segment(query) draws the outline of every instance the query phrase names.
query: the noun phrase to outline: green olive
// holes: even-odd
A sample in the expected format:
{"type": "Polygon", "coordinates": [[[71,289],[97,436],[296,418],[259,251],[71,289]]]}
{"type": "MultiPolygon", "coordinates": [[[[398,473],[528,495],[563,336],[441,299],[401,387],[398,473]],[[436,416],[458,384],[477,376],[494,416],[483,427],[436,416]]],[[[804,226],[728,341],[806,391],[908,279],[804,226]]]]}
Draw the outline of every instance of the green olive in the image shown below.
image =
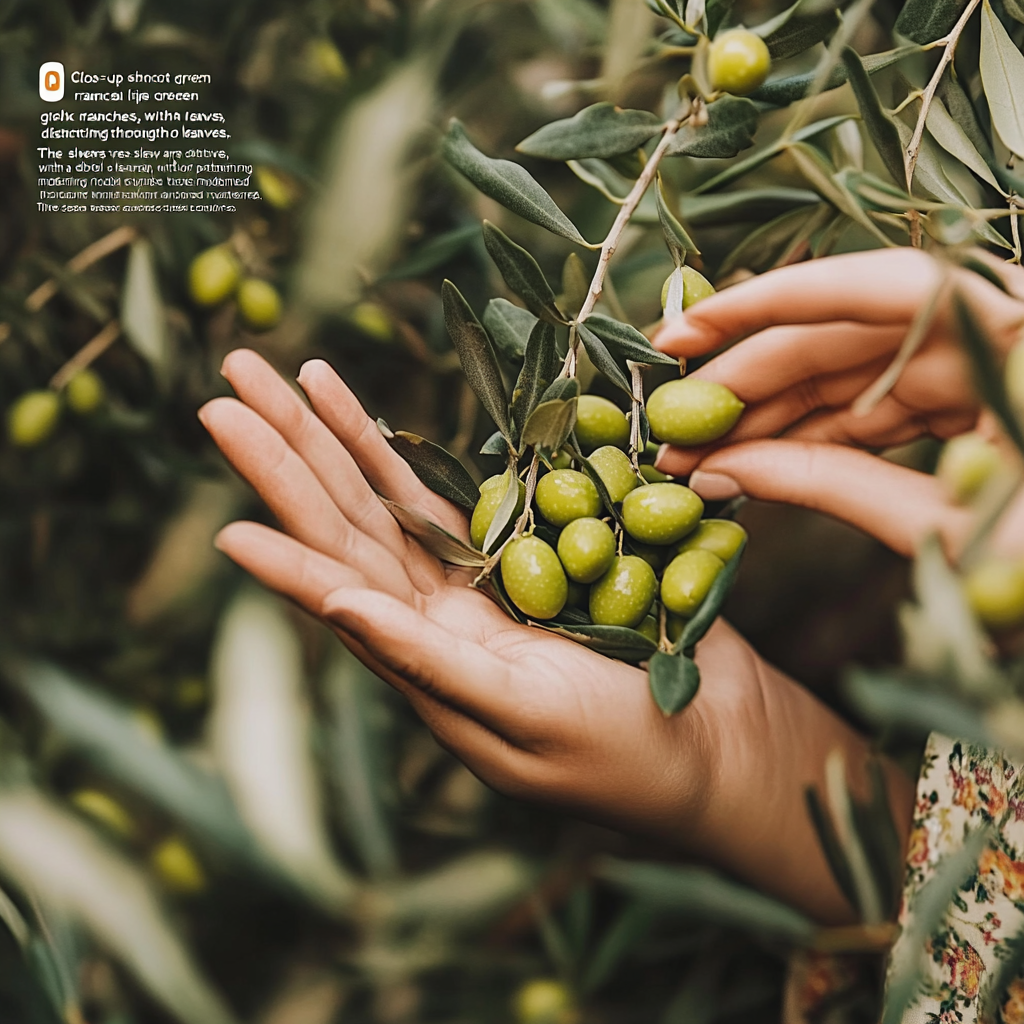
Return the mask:
{"type": "Polygon", "coordinates": [[[986,483],[1001,467],[1002,462],[998,449],[976,432],[969,432],[950,439],[944,447],[936,469],[936,474],[950,496],[955,502],[962,503],[968,502],[979,493],[986,483]]]}
{"type": "Polygon", "coordinates": [[[549,619],[558,614],[565,605],[568,594],[567,580],[556,552],[544,541],[534,536],[523,536],[509,543],[501,554],[501,575],[507,593],[512,602],[528,617],[540,620],[549,619]]]}
{"type": "Polygon", "coordinates": [[[357,304],[349,314],[350,321],[363,332],[378,341],[385,342],[390,341],[394,333],[392,320],[384,308],[373,302],[366,301],[357,304]]]}
{"type": "Polygon", "coordinates": [[[611,567],[603,577],[591,587],[589,608],[592,621],[596,624],[625,626],[632,628],[638,625],[647,614],[653,602],[657,588],[657,579],[651,566],[640,557],[628,556],[617,556],[611,567]]]}
{"type": "Polygon", "coordinates": [[[647,413],[652,432],[661,440],[672,444],[689,446],[705,444],[720,438],[734,427],[745,406],[728,388],[715,382],[692,378],[685,378],[668,382],[655,389],[647,403],[647,413]]]}
{"type": "Polygon", "coordinates": [[[567,575],[576,582],[586,584],[595,582],[609,569],[616,554],[615,535],[607,524],[596,518],[586,517],[573,520],[564,529],[558,539],[557,552],[567,575]]]}
{"type": "Polygon", "coordinates": [[[673,644],[677,643],[689,621],[688,618],[671,613],[667,614],[666,629],[666,634],[670,642],[673,644]]]}
{"type": "Polygon", "coordinates": [[[673,559],[666,568],[661,583],[661,601],[669,611],[682,616],[692,616],[703,601],[724,564],[719,557],[706,550],[696,549],[684,553],[673,559]]]}
{"type": "Polygon", "coordinates": [[[552,469],[564,469],[571,468],[572,461],[572,457],[569,452],[564,451],[560,451],[552,454],[550,461],[552,469]]]}
{"type": "MultiPolygon", "coordinates": [[[[687,309],[696,303],[716,293],[714,286],[701,274],[691,267],[685,266],[681,268],[683,288],[682,309],[687,309]]],[[[661,295],[661,306],[664,311],[667,305],[669,289],[673,275],[671,273],[666,279],[663,285],[661,295]]]]}
{"type": "Polygon", "coordinates": [[[981,562],[968,573],[964,582],[966,596],[970,606],[982,623],[990,628],[999,629],[1010,627],[1024,622],[1024,562],[1001,558],[990,558],[981,562]]]}
{"type": "Polygon", "coordinates": [[[569,469],[560,469],[548,473],[541,478],[536,487],[535,497],[537,508],[545,518],[556,527],[563,527],[574,520],[585,517],[597,517],[602,509],[602,503],[597,490],[592,481],[581,472],[569,469]]]}
{"type": "Polygon", "coordinates": [[[7,415],[7,431],[9,439],[14,445],[25,448],[38,446],[50,438],[56,429],[60,418],[61,406],[59,395],[50,390],[35,390],[23,394],[9,407],[7,415]]]}
{"type": "Polygon", "coordinates": [[[1010,350],[1005,369],[1005,385],[1009,396],[1020,416],[1024,416],[1024,341],[1020,341],[1010,350]]]}
{"type": "Polygon", "coordinates": [[[629,425],[623,412],[613,403],[607,399],[592,395],[583,395],[578,399],[575,431],[578,442],[585,452],[607,445],[623,448],[629,444],[629,425]]]}
{"type": "Polygon", "coordinates": [[[225,245],[219,245],[203,251],[194,258],[189,269],[189,289],[192,300],[200,306],[211,307],[222,303],[235,293],[241,277],[241,267],[233,252],[225,245]]]}
{"type": "Polygon", "coordinates": [[[65,401],[72,411],[80,415],[86,415],[90,414],[100,407],[105,399],[105,390],[103,382],[97,373],[89,368],[85,368],[74,375],[67,384],[64,393],[65,401]]]}
{"type": "Polygon", "coordinates": [[[294,181],[275,167],[261,165],[254,168],[254,179],[258,190],[263,200],[276,209],[286,209],[293,205],[298,196],[298,189],[294,181]]]}
{"type": "Polygon", "coordinates": [[[747,29],[739,27],[720,33],[708,49],[707,68],[712,88],[741,96],[749,94],[758,88],[766,79],[771,67],[771,56],[764,39],[747,29]]]}
{"type": "Polygon", "coordinates": [[[657,645],[660,640],[660,630],[658,622],[654,616],[649,614],[644,619],[635,629],[657,645]]]}
{"type": "Polygon", "coordinates": [[[623,522],[629,535],[642,543],[667,545],[677,542],[693,530],[699,521],[703,512],[703,502],[693,491],[682,485],[674,483],[656,483],[641,486],[630,492],[623,501],[622,508],[623,522]]]}
{"type": "Polygon", "coordinates": [[[280,321],[282,309],[281,297],[276,288],[269,282],[256,278],[247,278],[241,282],[237,294],[238,311],[245,322],[252,329],[261,331],[270,329],[280,321]]]}
{"type": "Polygon", "coordinates": [[[700,522],[695,530],[675,547],[672,553],[674,557],[691,550],[703,550],[711,552],[724,562],[728,562],[737,552],[747,535],[743,527],[731,520],[713,519],[705,519],[700,522]]]}
{"type": "MultiPolygon", "coordinates": [[[[487,533],[504,496],[507,484],[507,475],[501,474],[487,479],[480,485],[480,497],[471,517],[470,530],[471,541],[476,548],[482,550],[487,533]]],[[[522,512],[525,504],[525,488],[521,480],[519,486],[519,497],[514,514],[501,539],[510,534],[515,520],[522,512]]]]}
{"type": "Polygon", "coordinates": [[[525,982],[516,992],[513,1003],[516,1024],[569,1024],[577,1015],[574,999],[571,992],[563,982],[553,979],[537,978],[525,982]]]}
{"type": "Polygon", "coordinates": [[[649,483],[671,482],[674,478],[656,469],[653,465],[645,464],[641,464],[639,468],[641,476],[649,483]]]}
{"type": "Polygon", "coordinates": [[[610,445],[606,445],[597,449],[588,456],[589,461],[603,482],[613,503],[621,502],[628,493],[639,485],[639,481],[628,456],[620,449],[610,445]]]}

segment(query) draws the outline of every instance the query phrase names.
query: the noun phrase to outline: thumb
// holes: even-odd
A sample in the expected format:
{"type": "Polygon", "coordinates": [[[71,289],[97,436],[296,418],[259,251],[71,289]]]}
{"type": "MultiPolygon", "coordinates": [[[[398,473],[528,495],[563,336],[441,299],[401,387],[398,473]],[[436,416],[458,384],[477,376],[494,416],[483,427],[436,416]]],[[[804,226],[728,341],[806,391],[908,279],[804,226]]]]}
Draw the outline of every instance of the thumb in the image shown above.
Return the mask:
{"type": "Polygon", "coordinates": [[[949,550],[958,549],[971,526],[970,512],[950,504],[936,478],[892,463],[860,450],[832,444],[773,439],[745,442],[715,452],[705,458],[691,476],[690,487],[709,501],[743,495],[760,500],[791,504],[819,511],[855,526],[903,555],[911,556],[923,537],[938,530],[949,550]]]}

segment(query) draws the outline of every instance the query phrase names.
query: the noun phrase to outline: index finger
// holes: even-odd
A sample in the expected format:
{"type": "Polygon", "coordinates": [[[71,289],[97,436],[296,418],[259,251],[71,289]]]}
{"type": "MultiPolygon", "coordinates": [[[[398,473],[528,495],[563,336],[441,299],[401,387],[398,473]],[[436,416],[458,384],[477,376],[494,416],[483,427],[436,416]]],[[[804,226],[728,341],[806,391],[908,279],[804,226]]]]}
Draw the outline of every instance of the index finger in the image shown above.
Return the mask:
{"type": "Polygon", "coordinates": [[[933,289],[941,271],[935,260],[919,250],[906,248],[841,255],[780,268],[763,274],[701,301],[666,324],[653,341],[656,348],[676,357],[691,357],[711,352],[726,344],[769,327],[787,324],[847,321],[874,324],[908,323],[933,289]]]}

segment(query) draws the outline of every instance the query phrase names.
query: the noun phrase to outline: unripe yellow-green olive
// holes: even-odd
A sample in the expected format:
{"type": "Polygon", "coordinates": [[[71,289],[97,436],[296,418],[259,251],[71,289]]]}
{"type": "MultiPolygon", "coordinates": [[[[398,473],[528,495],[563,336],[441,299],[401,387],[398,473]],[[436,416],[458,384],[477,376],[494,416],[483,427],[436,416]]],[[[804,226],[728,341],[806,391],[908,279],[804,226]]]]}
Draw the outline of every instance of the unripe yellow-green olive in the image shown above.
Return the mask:
{"type": "Polygon", "coordinates": [[[1024,417],[1024,341],[1020,341],[1010,350],[1005,369],[1005,384],[1007,392],[1019,415],[1024,417]]]}
{"type": "Polygon", "coordinates": [[[771,56],[767,46],[760,36],[742,27],[737,27],[719,34],[709,47],[707,68],[712,88],[738,95],[746,95],[757,89],[766,79],[771,67],[771,56]]]}
{"type": "Polygon", "coordinates": [[[560,451],[552,454],[550,461],[552,469],[564,469],[571,468],[572,458],[569,452],[564,451],[560,451]]]}
{"type": "Polygon", "coordinates": [[[349,76],[348,68],[343,56],[331,39],[324,37],[310,39],[303,51],[301,64],[303,75],[308,82],[319,85],[335,85],[344,82],[349,76]]]}
{"type": "Polygon", "coordinates": [[[705,519],[698,524],[697,528],[673,549],[673,557],[692,550],[703,550],[711,552],[724,562],[728,562],[737,552],[747,536],[746,531],[735,521],[721,519],[705,519]]]}
{"type": "Polygon", "coordinates": [[[579,583],[587,584],[595,582],[609,569],[616,554],[616,545],[614,533],[606,523],[596,518],[586,517],[573,520],[563,530],[558,539],[557,552],[568,577],[579,583]]]}
{"type": "Polygon", "coordinates": [[[170,889],[178,893],[189,894],[197,893],[206,887],[206,879],[205,874],[194,853],[180,837],[172,836],[160,842],[152,851],[150,856],[151,864],[163,883],[170,889]]]}
{"type": "Polygon", "coordinates": [[[968,502],[979,493],[987,481],[1000,469],[1002,460],[996,447],[976,432],[969,432],[950,439],[944,447],[935,472],[951,498],[958,503],[968,502]]]}
{"type": "Polygon", "coordinates": [[[564,527],[577,518],[597,517],[602,509],[602,503],[594,483],[581,472],[569,469],[560,469],[545,474],[536,485],[535,498],[537,508],[545,518],[556,527],[564,527]]]}
{"type": "Polygon", "coordinates": [[[968,572],[964,582],[966,596],[970,606],[981,622],[990,628],[1001,629],[1024,623],[1024,562],[1003,558],[990,558],[981,562],[968,572]]]}
{"type": "Polygon", "coordinates": [[[105,388],[102,380],[97,373],[89,368],[85,368],[74,375],[67,384],[64,393],[64,397],[67,404],[72,411],[80,415],[89,415],[102,405],[105,399],[105,388]]]}
{"type": "MultiPolygon", "coordinates": [[[[482,550],[487,533],[504,496],[508,480],[504,473],[487,478],[480,486],[480,498],[472,514],[470,526],[471,541],[476,548],[482,550]]],[[[505,537],[511,533],[515,519],[522,513],[525,505],[525,486],[519,481],[519,496],[513,517],[506,529],[505,537]]]]}
{"type": "Polygon", "coordinates": [[[298,195],[298,189],[293,180],[274,167],[262,165],[254,168],[254,177],[257,188],[263,200],[276,209],[288,209],[295,201],[298,195]]]}
{"type": "Polygon", "coordinates": [[[189,269],[189,288],[192,301],[201,306],[210,307],[220,304],[232,296],[238,287],[241,277],[241,266],[233,252],[225,245],[218,245],[203,251],[193,259],[189,269]]]}
{"type": "Polygon", "coordinates": [[[671,482],[674,478],[656,469],[653,465],[647,464],[641,464],[639,468],[641,476],[649,483],[671,482]]]}
{"type": "Polygon", "coordinates": [[[665,569],[661,584],[661,601],[669,611],[682,616],[692,616],[703,601],[724,564],[721,558],[706,550],[694,549],[675,557],[665,569]]]}
{"type": "Polygon", "coordinates": [[[682,485],[674,483],[657,483],[643,485],[630,492],[623,501],[622,508],[623,522],[629,535],[642,543],[667,545],[677,542],[693,530],[699,521],[703,512],[703,502],[693,491],[682,485]]]}
{"type": "MultiPolygon", "coordinates": [[[[696,303],[716,293],[714,286],[699,272],[688,266],[681,267],[683,285],[682,308],[686,310],[696,303]]],[[[671,273],[663,284],[661,295],[661,305],[663,310],[666,308],[670,284],[673,276],[671,273]]]]}
{"type": "Polygon", "coordinates": [[[604,576],[591,587],[589,606],[591,619],[595,624],[624,626],[633,628],[643,621],[653,603],[657,588],[657,580],[654,571],[646,561],[636,556],[628,555],[616,557],[611,567],[604,576]]]}
{"type": "Polygon", "coordinates": [[[122,805],[106,793],[92,788],[82,788],[71,794],[70,801],[76,808],[94,820],[99,822],[121,838],[128,838],[133,834],[135,827],[132,818],[122,805]]]}
{"type": "Polygon", "coordinates": [[[392,321],[386,310],[378,304],[370,301],[365,301],[357,304],[349,314],[349,318],[353,324],[366,334],[379,341],[385,342],[391,340],[394,330],[392,321]]]}
{"type": "Polygon", "coordinates": [[[546,542],[534,536],[523,536],[509,543],[501,554],[501,575],[508,597],[528,617],[539,620],[550,619],[561,611],[568,597],[567,580],[557,553],[546,542]]]}
{"type": "Polygon", "coordinates": [[[657,645],[660,640],[660,629],[657,619],[652,615],[648,614],[640,624],[636,627],[637,631],[657,645]]]}
{"type": "Polygon", "coordinates": [[[666,623],[666,634],[670,642],[674,644],[678,641],[689,620],[688,618],[672,613],[668,613],[666,623]]]}
{"type": "Polygon", "coordinates": [[[578,399],[575,432],[578,441],[585,453],[601,446],[610,445],[624,448],[629,443],[629,425],[623,412],[610,400],[595,395],[583,395],[578,399]]]}
{"type": "Polygon", "coordinates": [[[621,502],[628,493],[640,484],[628,456],[620,449],[609,444],[597,449],[588,456],[589,461],[603,482],[613,503],[621,502]]]}
{"type": "Polygon", "coordinates": [[[60,419],[61,405],[59,396],[51,390],[35,390],[23,394],[9,407],[7,415],[7,430],[9,441],[19,447],[35,447],[49,439],[55,431],[60,419]]]}
{"type": "Polygon", "coordinates": [[[282,310],[282,301],[277,289],[269,282],[256,278],[246,278],[239,286],[237,294],[238,311],[247,325],[252,329],[261,331],[270,329],[280,321],[282,310]]]}
{"type": "Polygon", "coordinates": [[[577,1015],[572,994],[566,986],[558,980],[541,978],[527,981],[516,992],[513,1002],[516,1024],[571,1024],[577,1015]]]}
{"type": "Polygon", "coordinates": [[[647,403],[647,413],[652,432],[662,441],[678,445],[690,446],[708,443],[721,437],[734,427],[745,406],[727,387],[716,382],[692,378],[684,378],[668,382],[655,389],[647,403]]]}

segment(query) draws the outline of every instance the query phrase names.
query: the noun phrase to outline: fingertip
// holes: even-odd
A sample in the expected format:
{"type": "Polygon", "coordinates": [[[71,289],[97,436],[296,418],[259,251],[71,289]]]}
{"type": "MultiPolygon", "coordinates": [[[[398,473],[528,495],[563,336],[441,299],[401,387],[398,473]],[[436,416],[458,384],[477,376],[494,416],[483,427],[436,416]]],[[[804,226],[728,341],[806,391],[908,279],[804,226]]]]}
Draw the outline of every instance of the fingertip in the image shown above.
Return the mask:
{"type": "Polygon", "coordinates": [[[714,501],[731,500],[741,496],[744,492],[737,480],[724,473],[702,470],[695,470],[691,475],[689,481],[689,487],[703,499],[707,501],[714,501]]]}
{"type": "Polygon", "coordinates": [[[260,358],[254,350],[243,347],[231,351],[223,358],[220,370],[221,375],[229,379],[232,372],[237,369],[239,364],[243,362],[249,357],[253,357],[260,358]]]}

